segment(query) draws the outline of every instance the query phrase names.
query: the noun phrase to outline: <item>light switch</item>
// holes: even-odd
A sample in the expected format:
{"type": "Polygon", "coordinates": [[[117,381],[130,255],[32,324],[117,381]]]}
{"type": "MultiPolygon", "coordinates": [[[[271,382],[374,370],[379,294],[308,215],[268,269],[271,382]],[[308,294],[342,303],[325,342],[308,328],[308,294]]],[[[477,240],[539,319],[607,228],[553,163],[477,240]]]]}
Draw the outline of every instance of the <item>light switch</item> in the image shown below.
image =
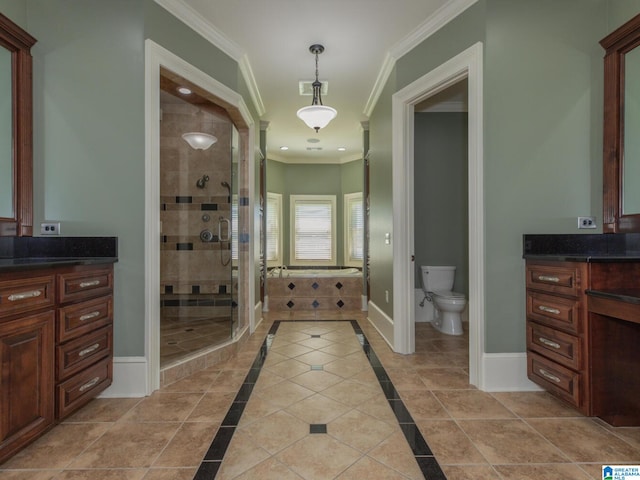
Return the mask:
{"type": "Polygon", "coordinates": [[[390,245],[391,241],[391,234],[389,233],[385,233],[385,243],[386,245],[390,245]]]}

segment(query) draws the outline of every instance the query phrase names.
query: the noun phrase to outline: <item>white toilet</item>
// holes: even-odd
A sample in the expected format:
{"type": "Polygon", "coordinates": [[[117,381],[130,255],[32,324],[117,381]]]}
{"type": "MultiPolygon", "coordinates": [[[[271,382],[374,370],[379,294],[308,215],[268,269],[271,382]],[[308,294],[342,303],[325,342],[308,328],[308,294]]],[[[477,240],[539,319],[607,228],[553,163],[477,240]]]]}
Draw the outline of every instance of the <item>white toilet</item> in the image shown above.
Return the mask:
{"type": "Polygon", "coordinates": [[[427,299],[435,305],[435,313],[434,318],[431,322],[434,328],[443,333],[451,335],[463,335],[462,320],[461,315],[466,305],[466,299],[464,294],[458,293],[452,291],[456,267],[454,266],[421,266],[422,276],[422,286],[427,299]]]}

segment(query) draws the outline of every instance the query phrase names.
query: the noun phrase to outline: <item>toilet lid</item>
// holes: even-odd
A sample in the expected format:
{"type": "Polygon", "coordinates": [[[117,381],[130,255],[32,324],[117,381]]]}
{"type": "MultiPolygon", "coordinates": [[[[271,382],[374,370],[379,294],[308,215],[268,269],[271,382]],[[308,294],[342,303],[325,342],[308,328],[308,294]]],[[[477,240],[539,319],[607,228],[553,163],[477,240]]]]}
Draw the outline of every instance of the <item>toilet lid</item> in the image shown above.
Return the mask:
{"type": "Polygon", "coordinates": [[[466,296],[462,293],[455,292],[451,291],[433,291],[434,294],[444,298],[457,299],[464,299],[465,297],[466,296]]]}

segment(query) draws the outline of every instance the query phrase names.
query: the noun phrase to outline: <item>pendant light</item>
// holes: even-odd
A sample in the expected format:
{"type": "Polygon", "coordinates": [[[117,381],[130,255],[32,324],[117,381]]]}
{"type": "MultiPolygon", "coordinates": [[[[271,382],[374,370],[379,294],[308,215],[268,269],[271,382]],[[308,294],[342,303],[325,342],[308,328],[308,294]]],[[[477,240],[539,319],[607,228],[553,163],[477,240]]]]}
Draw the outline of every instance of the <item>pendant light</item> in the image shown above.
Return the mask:
{"type": "Polygon", "coordinates": [[[333,108],[322,105],[321,92],[322,83],[318,80],[318,55],[324,51],[324,46],[319,44],[314,44],[309,47],[309,51],[315,55],[315,63],[316,67],[315,74],[315,80],[312,84],[313,90],[313,98],[311,106],[303,107],[297,111],[297,116],[308,126],[318,132],[320,128],[324,128],[337,115],[337,111],[333,108]]]}

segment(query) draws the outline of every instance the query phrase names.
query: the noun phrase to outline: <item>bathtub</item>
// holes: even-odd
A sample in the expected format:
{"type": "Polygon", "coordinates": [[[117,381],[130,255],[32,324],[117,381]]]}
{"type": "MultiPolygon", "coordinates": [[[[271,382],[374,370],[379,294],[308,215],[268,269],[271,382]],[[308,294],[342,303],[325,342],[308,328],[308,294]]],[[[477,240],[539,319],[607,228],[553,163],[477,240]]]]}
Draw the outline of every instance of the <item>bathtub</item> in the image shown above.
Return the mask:
{"type": "Polygon", "coordinates": [[[351,268],[323,269],[291,269],[276,267],[270,270],[268,274],[268,278],[313,278],[336,277],[358,277],[362,275],[362,271],[355,267],[351,268]]]}

